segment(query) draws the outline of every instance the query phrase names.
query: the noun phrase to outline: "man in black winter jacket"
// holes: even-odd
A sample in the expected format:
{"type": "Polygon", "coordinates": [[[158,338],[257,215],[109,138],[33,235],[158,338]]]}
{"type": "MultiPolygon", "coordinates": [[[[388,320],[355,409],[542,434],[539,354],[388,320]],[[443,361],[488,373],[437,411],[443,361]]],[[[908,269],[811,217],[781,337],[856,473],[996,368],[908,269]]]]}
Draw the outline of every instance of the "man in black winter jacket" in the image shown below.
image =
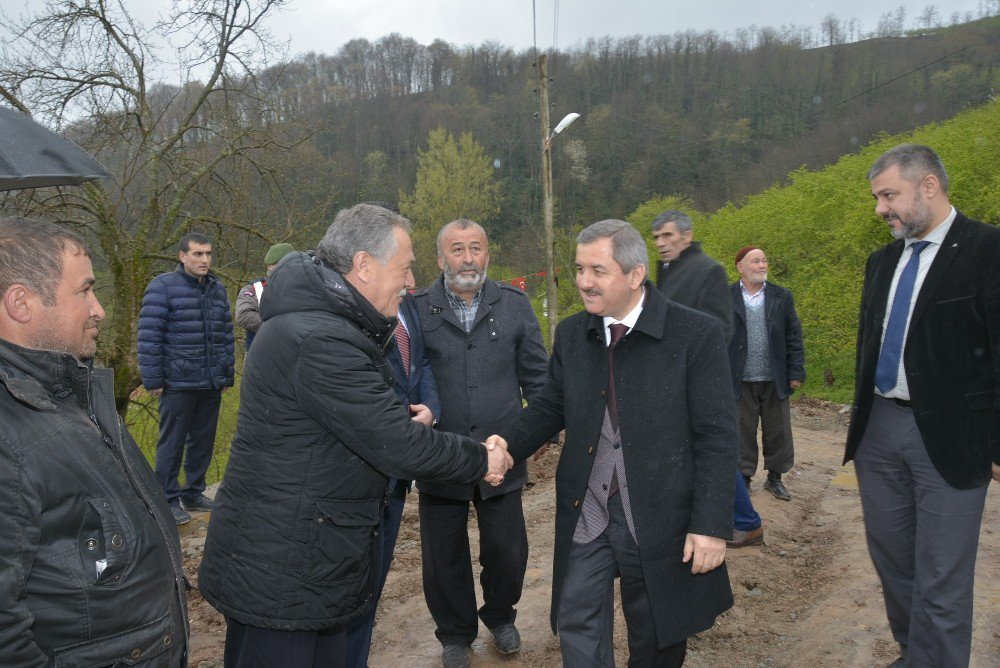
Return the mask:
{"type": "Polygon", "coordinates": [[[511,461],[502,449],[488,450],[469,438],[438,432],[413,420],[396,395],[384,350],[391,343],[399,301],[413,282],[409,220],[380,207],[363,204],[341,211],[313,253],[290,253],[273,272],[261,308],[262,325],[246,358],[237,426],[228,467],[210,523],[200,575],[200,593],[227,618],[226,666],[344,666],[347,624],[370,612],[377,582],[380,521],[389,477],[469,484],[482,478],[499,485],[511,461]]]}
{"type": "Polygon", "coordinates": [[[0,218],[0,666],[186,666],[187,657],[187,613],[179,539],[168,506],[150,469],[115,410],[112,370],[92,367],[99,324],[105,315],[93,291],[95,279],[86,242],[76,234],[52,223],[18,218],[0,218]]]}

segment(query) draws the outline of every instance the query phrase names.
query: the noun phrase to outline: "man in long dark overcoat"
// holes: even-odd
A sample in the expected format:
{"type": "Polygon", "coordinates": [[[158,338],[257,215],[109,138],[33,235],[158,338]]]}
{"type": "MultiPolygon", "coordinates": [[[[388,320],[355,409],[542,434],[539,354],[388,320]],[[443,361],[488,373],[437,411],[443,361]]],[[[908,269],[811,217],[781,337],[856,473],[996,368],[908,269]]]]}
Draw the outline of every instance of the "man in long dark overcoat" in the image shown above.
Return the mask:
{"type": "Polygon", "coordinates": [[[733,478],[737,449],[734,405],[723,333],[718,319],[668,301],[647,279],[648,260],[642,236],[626,222],[611,220],[593,224],[579,234],[576,258],[577,284],[586,310],[564,320],[558,326],[546,386],[518,419],[490,440],[508,448],[515,461],[523,461],[551,434],[564,427],[567,435],[556,475],[557,505],[551,622],[560,637],[564,666],[613,666],[613,578],[621,576],[622,606],[628,628],[630,666],[681,666],[685,657],[687,637],[711,627],[716,617],[734,603],[724,561],[725,541],[732,533],[733,478]]]}

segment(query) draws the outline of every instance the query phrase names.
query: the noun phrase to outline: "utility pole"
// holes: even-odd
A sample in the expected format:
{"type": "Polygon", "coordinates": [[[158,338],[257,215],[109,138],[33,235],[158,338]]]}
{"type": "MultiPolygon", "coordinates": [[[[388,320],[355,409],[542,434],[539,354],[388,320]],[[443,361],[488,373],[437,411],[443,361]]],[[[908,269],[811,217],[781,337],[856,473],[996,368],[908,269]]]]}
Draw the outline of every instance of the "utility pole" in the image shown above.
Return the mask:
{"type": "Polygon", "coordinates": [[[550,81],[547,75],[547,56],[543,54],[538,57],[537,65],[538,73],[538,88],[540,96],[540,117],[542,148],[542,175],[545,247],[546,253],[547,314],[550,348],[554,343],[555,330],[558,322],[558,301],[554,253],[553,198],[550,127],[548,86],[550,81]]]}

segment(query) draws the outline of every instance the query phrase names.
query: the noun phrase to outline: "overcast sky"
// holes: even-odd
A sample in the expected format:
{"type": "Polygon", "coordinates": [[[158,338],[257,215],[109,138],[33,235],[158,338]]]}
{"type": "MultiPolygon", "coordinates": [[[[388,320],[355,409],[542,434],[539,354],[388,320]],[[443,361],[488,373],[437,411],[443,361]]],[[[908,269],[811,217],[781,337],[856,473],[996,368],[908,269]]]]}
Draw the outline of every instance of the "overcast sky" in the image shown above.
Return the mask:
{"type": "MultiPolygon", "coordinates": [[[[673,0],[534,0],[537,23],[537,46],[542,49],[571,47],[591,37],[673,33],[690,29],[729,33],[749,25],[778,27],[790,24],[811,26],[818,32],[823,17],[832,13],[842,20],[859,19],[863,33],[873,30],[882,14],[902,6],[906,9],[906,28],[910,28],[924,8],[933,3],[946,24],[953,12],[976,12],[980,0],[762,0],[709,0],[680,2],[673,0]],[[559,6],[557,32],[553,19],[559,6]]],[[[269,25],[276,38],[289,41],[290,56],[312,51],[334,54],[344,42],[361,37],[374,40],[394,31],[428,45],[438,37],[458,47],[493,40],[518,49],[531,47],[534,39],[531,0],[293,0],[287,10],[274,14],[269,25]]],[[[148,25],[170,6],[170,0],[122,0],[134,17],[148,25]]],[[[42,7],[45,0],[2,0],[6,11],[16,13],[18,5],[34,8],[42,7]]]]}
{"type": "MultiPolygon", "coordinates": [[[[952,12],[976,11],[978,0],[950,0],[946,2],[883,0],[706,0],[698,1],[649,0],[535,0],[538,48],[547,49],[553,45],[555,6],[559,7],[557,46],[563,49],[591,37],[643,34],[668,34],[689,29],[731,32],[740,27],[795,24],[819,27],[823,17],[832,12],[842,20],[858,18],[865,32],[874,29],[881,14],[905,6],[908,28],[926,6],[935,3],[946,24],[952,12]]],[[[532,0],[369,0],[365,2],[337,0],[299,0],[271,24],[277,35],[289,35],[295,52],[311,50],[332,53],[343,43],[355,37],[374,39],[395,31],[427,45],[437,37],[458,46],[495,40],[518,49],[533,46],[532,0]]]]}

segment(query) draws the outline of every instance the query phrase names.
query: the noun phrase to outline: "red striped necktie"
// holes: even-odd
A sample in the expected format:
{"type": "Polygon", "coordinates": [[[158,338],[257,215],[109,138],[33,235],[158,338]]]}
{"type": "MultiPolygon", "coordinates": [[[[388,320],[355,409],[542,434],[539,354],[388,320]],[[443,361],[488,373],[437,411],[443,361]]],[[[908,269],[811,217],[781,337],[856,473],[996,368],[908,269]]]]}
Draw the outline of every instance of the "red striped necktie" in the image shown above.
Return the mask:
{"type": "Polygon", "coordinates": [[[406,327],[400,321],[395,330],[395,334],[396,342],[398,346],[404,369],[407,379],[410,375],[410,339],[406,327]]]}

